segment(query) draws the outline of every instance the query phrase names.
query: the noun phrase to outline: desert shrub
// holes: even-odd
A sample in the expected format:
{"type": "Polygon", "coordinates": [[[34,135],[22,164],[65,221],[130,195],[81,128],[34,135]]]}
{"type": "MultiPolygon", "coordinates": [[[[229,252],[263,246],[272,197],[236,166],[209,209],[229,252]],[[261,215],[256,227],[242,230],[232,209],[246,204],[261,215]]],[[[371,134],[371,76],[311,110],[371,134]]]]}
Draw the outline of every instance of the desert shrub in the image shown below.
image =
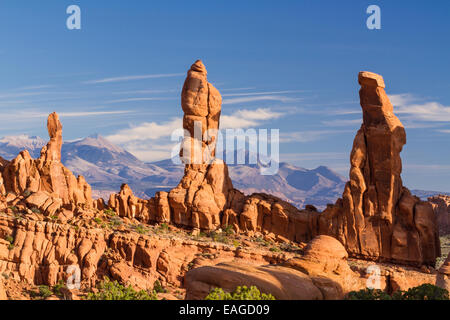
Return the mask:
{"type": "Polygon", "coordinates": [[[228,225],[224,227],[223,232],[228,236],[230,236],[234,234],[235,233],[234,229],[232,225],[228,225]]]}
{"type": "Polygon", "coordinates": [[[115,216],[116,214],[117,213],[113,210],[109,208],[105,209],[104,208],[104,213],[107,215],[111,216],[115,216]]]}
{"type": "Polygon", "coordinates": [[[142,225],[138,225],[134,226],[135,231],[140,234],[144,234],[148,233],[149,230],[142,225]]]}
{"type": "Polygon", "coordinates": [[[14,242],[14,238],[10,235],[9,235],[5,237],[5,240],[9,242],[11,244],[15,243],[14,242]]]}
{"type": "Polygon", "coordinates": [[[10,250],[14,249],[15,245],[14,247],[14,237],[13,237],[10,235],[9,235],[5,237],[5,240],[9,242],[8,249],[10,250]]]}
{"type": "Polygon", "coordinates": [[[37,207],[34,207],[30,210],[34,213],[37,214],[41,214],[40,208],[39,210],[37,207]]]}
{"type": "Polygon", "coordinates": [[[109,225],[112,228],[118,227],[122,225],[123,223],[123,221],[119,218],[115,217],[111,219],[109,225]]]}
{"type": "Polygon", "coordinates": [[[96,217],[92,220],[94,220],[94,222],[98,223],[96,224],[101,224],[102,223],[102,219],[98,217],[96,217]]]}
{"type": "Polygon", "coordinates": [[[214,241],[216,242],[220,242],[225,244],[229,244],[230,243],[230,239],[229,235],[228,235],[224,232],[219,232],[213,231],[209,233],[209,237],[214,241]]]}
{"type": "Polygon", "coordinates": [[[166,232],[169,231],[169,225],[167,223],[163,223],[159,225],[159,230],[162,231],[166,232]]]}
{"type": "Polygon", "coordinates": [[[66,286],[64,282],[65,281],[60,280],[53,288],[53,292],[58,296],[60,296],[60,297],[64,295],[62,291],[62,289],[66,288],[66,286]]]}
{"type": "Polygon", "coordinates": [[[417,287],[411,288],[405,292],[401,292],[401,300],[449,300],[449,292],[445,289],[429,284],[424,284],[417,287]]]}
{"type": "Polygon", "coordinates": [[[156,280],[154,283],[153,290],[154,292],[159,293],[166,293],[167,291],[162,285],[159,280],[156,280]]]}
{"type": "Polygon", "coordinates": [[[346,298],[348,300],[392,300],[392,298],[390,295],[383,291],[378,289],[371,289],[367,288],[362,290],[349,292],[346,298]]]}
{"type": "Polygon", "coordinates": [[[46,285],[43,285],[39,286],[39,296],[45,299],[53,295],[53,291],[47,286],[46,285]]]}
{"type": "Polygon", "coordinates": [[[99,292],[96,293],[92,292],[87,295],[87,300],[157,300],[156,292],[152,292],[150,293],[144,290],[138,291],[134,290],[131,286],[126,287],[122,285],[117,281],[112,281],[106,277],[98,286],[99,292]]]}
{"type": "Polygon", "coordinates": [[[371,289],[366,289],[358,291],[353,291],[349,293],[346,298],[348,300],[449,300],[449,292],[445,289],[436,286],[431,284],[424,284],[419,286],[412,288],[406,291],[398,291],[390,295],[385,292],[381,290],[371,289]]]}
{"type": "Polygon", "coordinates": [[[270,294],[261,293],[257,287],[253,286],[249,288],[245,286],[239,286],[231,293],[226,292],[220,288],[216,288],[211,291],[205,299],[206,300],[275,300],[275,298],[270,294]]]}

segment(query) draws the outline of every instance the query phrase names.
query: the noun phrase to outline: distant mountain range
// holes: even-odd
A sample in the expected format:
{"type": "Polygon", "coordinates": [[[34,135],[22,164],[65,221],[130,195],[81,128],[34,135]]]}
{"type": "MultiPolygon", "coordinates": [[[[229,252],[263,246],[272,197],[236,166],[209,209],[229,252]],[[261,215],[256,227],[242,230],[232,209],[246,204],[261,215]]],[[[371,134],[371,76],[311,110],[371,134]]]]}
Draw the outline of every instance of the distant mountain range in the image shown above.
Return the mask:
{"type": "MultiPolygon", "coordinates": [[[[64,142],[62,149],[62,163],[76,174],[82,174],[92,186],[94,196],[109,199],[109,194],[117,192],[123,183],[129,184],[136,196],[146,198],[154,196],[156,191],[168,191],[177,185],[183,175],[184,169],[182,165],[174,164],[171,159],[150,163],[143,162],[122,148],[111,143],[100,135],[93,135],[81,140],[64,142]]],[[[332,170],[324,166],[311,170],[299,167],[286,163],[280,163],[277,175],[267,176],[261,175],[259,170],[260,164],[235,164],[229,165],[230,176],[236,188],[247,194],[258,192],[271,194],[290,202],[300,208],[307,204],[312,204],[322,210],[329,203],[334,203],[342,194],[345,185],[346,179],[332,170]]],[[[0,139],[0,156],[9,160],[15,158],[20,151],[27,149],[33,157],[38,157],[42,147],[46,144],[46,140],[36,137],[23,136],[7,137],[0,139]]],[[[414,190],[413,192],[422,198],[438,194],[443,192],[414,190]]]]}

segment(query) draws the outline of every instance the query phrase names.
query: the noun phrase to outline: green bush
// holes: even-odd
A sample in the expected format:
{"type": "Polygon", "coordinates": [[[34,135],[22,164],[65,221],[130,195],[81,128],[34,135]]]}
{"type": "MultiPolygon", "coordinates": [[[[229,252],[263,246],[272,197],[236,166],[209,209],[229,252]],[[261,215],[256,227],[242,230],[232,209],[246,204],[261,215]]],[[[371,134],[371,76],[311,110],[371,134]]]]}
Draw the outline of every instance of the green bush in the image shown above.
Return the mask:
{"type": "Polygon", "coordinates": [[[46,285],[43,285],[39,286],[39,296],[40,296],[44,299],[49,297],[53,295],[53,291],[47,286],[46,285]]]}
{"type": "Polygon", "coordinates": [[[104,213],[107,215],[112,216],[116,216],[116,212],[113,210],[109,208],[105,209],[104,208],[104,213]]]}
{"type": "Polygon", "coordinates": [[[226,292],[220,288],[216,288],[209,293],[205,300],[275,300],[275,298],[270,294],[261,293],[257,287],[253,286],[249,288],[245,286],[239,286],[231,293],[226,292]]]}
{"type": "Polygon", "coordinates": [[[384,291],[376,289],[370,289],[366,288],[366,289],[358,291],[355,291],[349,292],[346,298],[348,300],[392,300],[392,297],[384,291]]]}
{"type": "Polygon", "coordinates": [[[423,284],[423,285],[416,287],[410,289],[405,292],[402,292],[402,300],[449,300],[449,292],[445,289],[429,284],[423,284]]]}
{"type": "Polygon", "coordinates": [[[406,291],[400,291],[394,292],[391,296],[382,290],[366,289],[358,291],[353,291],[349,293],[346,298],[348,300],[449,300],[449,292],[446,290],[431,284],[424,284],[417,287],[411,288],[406,291]]]}
{"type": "Polygon", "coordinates": [[[154,283],[153,290],[154,292],[159,293],[166,293],[167,291],[162,285],[159,280],[156,280],[154,283]]]}
{"type": "Polygon", "coordinates": [[[98,285],[99,293],[94,293],[92,292],[87,295],[87,300],[157,300],[156,292],[152,292],[150,293],[144,290],[138,291],[134,290],[131,286],[126,287],[122,285],[117,281],[111,281],[107,277],[98,285]]]}

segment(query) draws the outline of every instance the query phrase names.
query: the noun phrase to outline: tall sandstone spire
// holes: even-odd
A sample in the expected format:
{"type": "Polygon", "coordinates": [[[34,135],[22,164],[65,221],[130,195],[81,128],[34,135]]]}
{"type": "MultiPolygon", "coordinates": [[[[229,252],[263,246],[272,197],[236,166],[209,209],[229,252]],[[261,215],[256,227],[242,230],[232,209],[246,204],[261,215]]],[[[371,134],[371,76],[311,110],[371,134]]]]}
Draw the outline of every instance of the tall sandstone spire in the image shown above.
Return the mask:
{"type": "Polygon", "coordinates": [[[330,207],[322,214],[319,233],[326,233],[334,235],[344,244],[351,255],[376,260],[393,260],[407,263],[434,264],[436,257],[440,255],[440,247],[436,221],[431,204],[411,195],[408,189],[403,186],[401,178],[402,165],[400,156],[403,146],[406,142],[406,134],[403,125],[393,112],[393,107],[386,94],[384,81],[381,76],[370,72],[360,72],[358,79],[360,86],[360,101],[363,113],[363,123],[355,137],[350,158],[350,179],[345,188],[342,201],[338,201],[336,206],[330,207]]]}

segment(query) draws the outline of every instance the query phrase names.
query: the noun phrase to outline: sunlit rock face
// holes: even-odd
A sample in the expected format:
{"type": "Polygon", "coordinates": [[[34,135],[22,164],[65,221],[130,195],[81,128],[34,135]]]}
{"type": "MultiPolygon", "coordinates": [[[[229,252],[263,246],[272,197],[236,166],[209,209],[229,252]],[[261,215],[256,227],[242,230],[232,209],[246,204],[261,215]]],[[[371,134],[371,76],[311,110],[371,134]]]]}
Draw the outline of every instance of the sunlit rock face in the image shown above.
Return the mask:
{"type": "Polygon", "coordinates": [[[355,137],[350,159],[351,163],[350,179],[345,188],[342,200],[322,214],[320,232],[334,235],[344,244],[350,255],[375,260],[389,260],[417,264],[434,264],[436,259],[440,254],[440,248],[436,220],[430,203],[421,201],[410,193],[408,189],[403,186],[401,178],[402,165],[400,154],[406,141],[406,134],[403,125],[393,112],[393,107],[386,94],[384,81],[381,76],[370,72],[360,72],[358,79],[361,86],[360,93],[360,101],[363,113],[363,123],[355,137]]]}

